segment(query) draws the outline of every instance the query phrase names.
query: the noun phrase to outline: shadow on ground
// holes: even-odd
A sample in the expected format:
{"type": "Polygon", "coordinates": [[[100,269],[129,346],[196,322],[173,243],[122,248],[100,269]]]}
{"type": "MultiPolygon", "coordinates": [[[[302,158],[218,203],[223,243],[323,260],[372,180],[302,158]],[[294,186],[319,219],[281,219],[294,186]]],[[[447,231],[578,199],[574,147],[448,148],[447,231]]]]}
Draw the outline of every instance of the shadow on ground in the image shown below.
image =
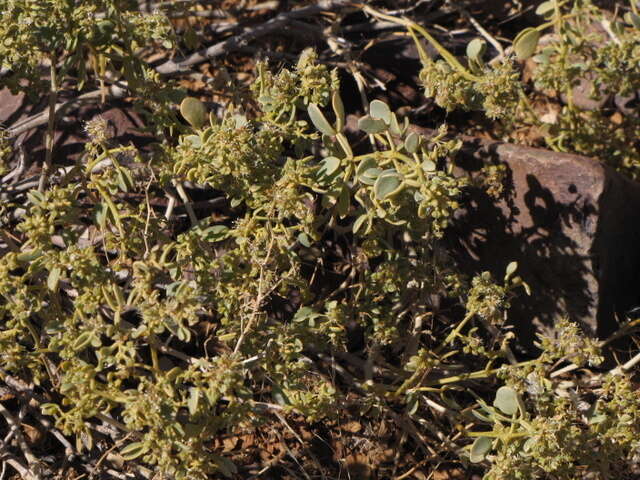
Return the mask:
{"type": "Polygon", "coordinates": [[[536,330],[552,327],[561,315],[577,321],[588,334],[604,338],[616,329],[618,319],[640,302],[640,224],[637,213],[640,209],[640,185],[626,179],[592,159],[513,145],[473,141],[467,143],[457,159],[458,167],[476,176],[482,165],[504,163],[508,167],[502,197],[496,200],[480,188],[470,188],[465,204],[446,236],[446,240],[462,270],[470,276],[488,270],[499,282],[503,278],[506,267],[511,261],[518,261],[518,273],[531,287],[531,296],[521,293],[512,303],[510,315],[522,349],[532,351],[536,330]]]}

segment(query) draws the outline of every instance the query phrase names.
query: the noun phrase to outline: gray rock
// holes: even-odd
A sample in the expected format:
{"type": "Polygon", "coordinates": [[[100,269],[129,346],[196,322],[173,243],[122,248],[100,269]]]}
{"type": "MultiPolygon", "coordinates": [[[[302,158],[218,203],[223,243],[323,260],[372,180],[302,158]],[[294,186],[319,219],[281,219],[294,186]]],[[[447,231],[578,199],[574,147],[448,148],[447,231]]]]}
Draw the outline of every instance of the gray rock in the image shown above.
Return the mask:
{"type": "Polygon", "coordinates": [[[615,331],[619,319],[629,310],[640,303],[640,185],[627,179],[594,159],[509,144],[476,140],[467,142],[456,160],[461,169],[476,175],[483,163],[493,162],[506,164],[508,172],[505,191],[498,201],[479,189],[469,191],[465,209],[460,211],[446,236],[446,240],[462,270],[471,275],[488,269],[498,280],[502,279],[507,265],[514,260],[519,264],[518,274],[531,286],[532,295],[520,294],[512,303],[510,317],[514,323],[521,345],[530,346],[535,339],[535,330],[543,326],[551,326],[563,315],[579,323],[588,335],[603,338],[615,331]]]}

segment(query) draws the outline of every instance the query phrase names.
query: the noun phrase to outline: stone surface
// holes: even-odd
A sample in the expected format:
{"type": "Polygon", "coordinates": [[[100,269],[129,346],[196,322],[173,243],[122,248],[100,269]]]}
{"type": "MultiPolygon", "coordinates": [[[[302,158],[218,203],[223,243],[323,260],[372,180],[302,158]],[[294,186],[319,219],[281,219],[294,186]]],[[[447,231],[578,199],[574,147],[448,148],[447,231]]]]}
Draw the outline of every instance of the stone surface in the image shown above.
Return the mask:
{"type": "Polygon", "coordinates": [[[631,181],[593,159],[514,145],[468,139],[456,161],[460,168],[474,175],[484,163],[499,162],[507,165],[508,175],[503,196],[498,201],[477,188],[469,191],[467,206],[457,216],[446,237],[461,268],[469,275],[488,270],[500,281],[508,263],[515,260],[519,265],[518,273],[532,287],[531,297],[521,294],[513,301],[510,315],[522,345],[531,345],[535,337],[534,332],[542,326],[552,326],[562,315],[578,322],[587,334],[604,338],[615,330],[618,318],[623,319],[626,312],[640,303],[640,184],[631,181]]]}

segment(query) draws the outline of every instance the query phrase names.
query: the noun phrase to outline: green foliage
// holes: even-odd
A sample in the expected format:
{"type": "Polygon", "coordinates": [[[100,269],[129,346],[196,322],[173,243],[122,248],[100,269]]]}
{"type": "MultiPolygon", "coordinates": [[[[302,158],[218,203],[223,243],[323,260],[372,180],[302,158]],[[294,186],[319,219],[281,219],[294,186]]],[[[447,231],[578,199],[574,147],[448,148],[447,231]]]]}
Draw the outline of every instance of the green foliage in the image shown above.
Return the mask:
{"type": "Polygon", "coordinates": [[[511,56],[499,57],[487,63],[480,61],[481,47],[477,39],[468,45],[468,70],[445,54],[443,60],[434,61],[423,57],[424,67],[420,75],[427,96],[434,98],[436,104],[448,110],[483,110],[489,118],[498,120],[505,138],[522,140],[518,133],[525,129],[533,130],[535,138],[541,137],[549,148],[559,151],[577,153],[595,157],[635,177],[640,163],[636,142],[640,129],[637,106],[628,107],[633,111],[615,116],[587,105],[613,96],[628,97],[640,89],[640,33],[633,11],[622,20],[609,20],[606,12],[587,0],[574,0],[567,2],[544,2],[537,11],[546,21],[537,27],[527,27],[512,41],[515,59],[530,64],[531,84],[525,83],[511,56]],[[551,105],[551,116],[544,110],[533,106],[537,105],[551,105]],[[575,99],[579,95],[584,95],[585,100],[575,99]],[[584,94],[578,92],[578,88],[587,90],[584,94]],[[540,36],[551,29],[545,37],[540,36]]]}
{"type": "Polygon", "coordinates": [[[472,412],[476,418],[491,426],[491,430],[471,433],[477,437],[470,451],[470,461],[479,462],[486,458],[492,463],[485,479],[507,479],[546,478],[569,479],[581,478],[588,472],[607,478],[623,476],[636,470],[640,444],[637,443],[639,400],[630,376],[611,373],[595,378],[600,393],[595,399],[591,394],[593,386],[579,380],[566,382],[551,375],[550,369],[560,360],[574,359],[577,365],[596,364],[601,361],[597,347],[578,333],[576,326],[564,320],[559,327],[557,338],[541,337],[541,343],[544,353],[535,361],[517,368],[504,367],[501,375],[509,376],[514,387],[502,387],[498,390],[492,407],[479,400],[480,408],[472,412]],[[519,380],[512,376],[519,370],[519,380]],[[585,357],[585,351],[590,352],[590,357],[585,357]]]}
{"type": "MultiPolygon", "coordinates": [[[[42,190],[30,189],[1,208],[2,223],[13,227],[0,267],[0,377],[16,377],[47,393],[48,401],[40,406],[64,434],[75,438],[77,450],[96,451],[94,425],[98,420],[114,430],[123,461],[151,466],[158,478],[198,479],[237,474],[237,467],[211,445],[214,438],[294,414],[310,423],[336,417],[346,405],[361,415],[398,417],[426,426],[434,446],[488,467],[487,478],[577,478],[583,473],[615,475],[637,463],[640,406],[630,377],[621,374],[596,376],[597,390],[576,373],[570,385],[551,373],[563,363],[585,370],[601,363],[600,344],[584,337],[568,319],[559,322],[557,335],[541,337],[539,358],[518,363],[512,353],[508,310],[517,292],[530,290],[512,261],[499,282],[487,271],[468,279],[457,271],[441,240],[472,180],[454,170],[453,158],[462,145],[442,127],[429,139],[419,134],[384,101],[372,100],[367,113],[357,120],[358,131],[348,131],[337,72],[321,64],[313,50],[305,50],[293,69],[271,73],[265,63],[257,64],[257,78],[245,103],[229,104],[218,118],[203,102],[174,90],[132,52],[139,47],[160,43],[169,48],[173,39],[168,22],[161,14],[142,15],[128,2],[38,2],[15,0],[2,12],[0,59],[13,70],[2,82],[15,90],[41,86],[39,64],[45,51],[63,80],[74,70],[80,84],[109,74],[124,77],[148,114],[159,141],[152,153],[144,155],[133,146],[116,145],[109,137],[106,121],[98,117],[84,126],[89,139],[81,159],[42,190]],[[187,186],[213,191],[224,204],[225,216],[197,216],[191,209],[187,186]],[[362,360],[362,379],[335,365],[340,356],[362,360]],[[356,329],[363,331],[362,359],[348,351],[356,329]],[[190,216],[187,223],[175,213],[177,196],[190,216]],[[590,454],[590,448],[601,448],[605,459],[590,454]],[[99,10],[105,15],[97,22],[90,16],[99,10]]],[[[528,121],[526,94],[513,59],[485,64],[486,44],[476,40],[468,46],[469,70],[441,50],[446,61],[426,62],[420,78],[445,108],[483,109],[493,118],[528,121]]],[[[495,197],[501,197],[506,173],[504,166],[486,165],[477,183],[495,197]]],[[[624,80],[605,67],[598,75],[600,84],[636,89],[632,73],[624,80]]],[[[524,59],[540,46],[529,31],[516,53],[524,59]]],[[[633,70],[634,48],[627,46],[620,67],[633,70]]],[[[551,89],[551,73],[542,71],[536,79],[551,89]]],[[[0,155],[10,155],[11,145],[1,137],[0,155]]],[[[627,25],[617,35],[634,44],[627,25]]],[[[597,12],[586,2],[574,2],[587,12],[597,12]]],[[[559,8],[538,10],[555,16],[559,8]]]]}
{"type": "Polygon", "coordinates": [[[13,150],[4,130],[0,129],[0,175],[4,175],[8,169],[8,165],[7,164],[10,156],[13,150]]]}
{"type": "MultiPolygon", "coordinates": [[[[33,87],[38,87],[41,82],[40,62],[45,58],[55,62],[64,55],[61,71],[67,72],[73,69],[80,69],[80,88],[86,79],[85,60],[90,58],[99,76],[104,76],[106,64],[112,66],[117,62],[122,65],[120,70],[127,80],[135,82],[142,78],[142,64],[133,53],[137,48],[154,43],[161,43],[170,48],[172,44],[170,39],[171,27],[166,17],[161,14],[142,14],[133,10],[132,3],[127,0],[84,0],[79,2],[63,0],[13,0],[6,2],[0,14],[0,37],[4,38],[0,46],[1,67],[11,68],[12,74],[1,80],[17,92],[20,87],[19,80],[25,79],[33,83],[33,87]],[[120,46],[117,41],[125,38],[129,40],[120,46]],[[99,12],[104,13],[97,22],[95,15],[99,12]]],[[[34,96],[38,92],[32,88],[30,93],[34,96]]]]}
{"type": "Polygon", "coordinates": [[[504,61],[493,67],[476,67],[478,78],[471,80],[442,60],[428,62],[420,73],[420,79],[424,86],[426,96],[433,97],[438,105],[448,110],[484,110],[491,119],[507,118],[515,114],[519,103],[519,74],[510,60],[504,61]]]}

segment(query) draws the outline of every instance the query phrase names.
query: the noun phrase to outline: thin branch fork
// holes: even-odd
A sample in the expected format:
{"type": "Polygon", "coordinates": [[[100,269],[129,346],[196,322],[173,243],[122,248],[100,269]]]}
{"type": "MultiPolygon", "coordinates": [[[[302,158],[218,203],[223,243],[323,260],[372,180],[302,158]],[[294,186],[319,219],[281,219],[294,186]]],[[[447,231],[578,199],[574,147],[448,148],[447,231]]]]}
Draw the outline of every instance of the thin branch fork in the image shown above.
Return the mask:
{"type": "Polygon", "coordinates": [[[5,463],[9,465],[15,469],[20,475],[22,479],[29,480],[40,480],[40,477],[34,474],[29,468],[24,465],[14,456],[10,454],[5,453],[5,454],[0,453],[0,461],[3,465],[3,473],[4,471],[4,465],[5,463]]]}
{"type": "MultiPolygon", "coordinates": [[[[10,435],[15,436],[22,452],[29,465],[25,470],[20,472],[24,478],[39,479],[40,475],[33,470],[35,469],[39,469],[39,463],[37,459],[31,451],[22,432],[19,419],[16,419],[0,402],[0,413],[4,418],[10,428],[10,435]]],[[[10,462],[11,465],[20,470],[20,467],[25,468],[16,460],[15,464],[10,462]]]]}

